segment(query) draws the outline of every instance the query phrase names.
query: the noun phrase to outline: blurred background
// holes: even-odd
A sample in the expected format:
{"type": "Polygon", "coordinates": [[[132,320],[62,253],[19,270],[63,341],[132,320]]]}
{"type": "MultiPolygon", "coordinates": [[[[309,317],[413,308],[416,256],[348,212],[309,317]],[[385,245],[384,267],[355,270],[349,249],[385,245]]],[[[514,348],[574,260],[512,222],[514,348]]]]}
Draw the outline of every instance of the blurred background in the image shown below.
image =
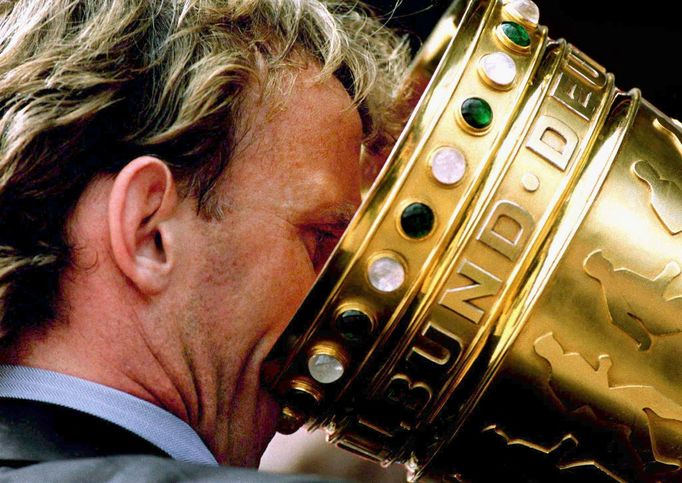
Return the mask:
{"type": "MultiPolygon", "coordinates": [[[[542,24],[548,26],[551,38],[565,38],[616,75],[616,85],[624,91],[636,87],[641,89],[644,97],[668,115],[679,119],[682,115],[682,75],[678,69],[682,31],[677,2],[651,0],[642,4],[610,0],[535,0],[540,8],[542,24]]],[[[375,464],[367,462],[325,443],[325,434],[320,431],[311,434],[304,429],[291,436],[277,436],[264,456],[261,467],[264,471],[304,473],[311,473],[363,482],[389,483],[405,481],[405,471],[398,465],[386,470],[375,464]]],[[[397,3],[393,0],[364,0],[374,6],[386,24],[408,36],[415,52],[431,31],[443,12],[450,4],[450,0],[404,0],[397,3]]]]}

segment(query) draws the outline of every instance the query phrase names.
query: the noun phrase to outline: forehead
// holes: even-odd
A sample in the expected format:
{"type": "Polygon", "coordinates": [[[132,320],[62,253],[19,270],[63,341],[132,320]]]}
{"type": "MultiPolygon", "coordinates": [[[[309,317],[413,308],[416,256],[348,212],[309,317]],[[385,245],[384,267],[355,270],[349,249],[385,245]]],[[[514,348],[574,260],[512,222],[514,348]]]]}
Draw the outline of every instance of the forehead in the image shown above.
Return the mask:
{"type": "Polygon", "coordinates": [[[345,149],[337,143],[352,141],[359,146],[362,140],[362,122],[356,106],[340,82],[335,77],[319,79],[319,67],[309,66],[303,69],[286,73],[279,83],[272,83],[266,88],[251,88],[242,107],[244,130],[238,139],[235,158],[256,155],[263,162],[269,161],[278,165],[284,159],[292,160],[317,155],[320,160],[338,157],[345,149]]]}
{"type": "Polygon", "coordinates": [[[360,148],[363,136],[360,116],[351,99],[339,81],[333,78],[320,81],[318,69],[311,67],[296,73],[281,89],[263,93],[252,90],[242,108],[246,128],[242,136],[237,139],[237,148],[227,170],[226,183],[223,190],[227,203],[248,199],[250,205],[270,205],[274,209],[299,209],[295,204],[315,205],[318,210],[338,205],[341,201],[354,203],[358,189],[360,148]]]}

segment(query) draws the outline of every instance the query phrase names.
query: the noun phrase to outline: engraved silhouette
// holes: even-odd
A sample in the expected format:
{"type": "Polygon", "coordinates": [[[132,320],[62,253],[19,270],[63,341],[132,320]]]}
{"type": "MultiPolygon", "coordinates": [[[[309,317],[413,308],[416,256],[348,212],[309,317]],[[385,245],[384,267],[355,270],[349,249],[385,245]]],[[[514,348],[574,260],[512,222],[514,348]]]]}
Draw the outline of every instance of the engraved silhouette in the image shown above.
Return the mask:
{"type": "Polygon", "coordinates": [[[671,118],[672,124],[672,129],[665,125],[658,119],[654,119],[652,123],[655,129],[667,137],[673,144],[676,149],[681,156],[682,154],[682,142],[680,139],[682,136],[682,123],[676,119],[671,118]]]}
{"type": "Polygon", "coordinates": [[[644,385],[632,385],[612,386],[609,381],[609,371],[612,365],[612,361],[609,355],[600,355],[596,371],[580,353],[567,353],[551,332],[538,338],[534,345],[536,353],[549,362],[551,369],[551,385],[557,394],[568,392],[574,397],[582,398],[579,403],[589,406],[598,413],[606,414],[618,423],[631,426],[634,432],[641,427],[647,427],[653,455],[657,462],[682,467],[681,436],[660,426],[661,421],[671,424],[682,424],[682,407],[662,394],[653,387],[644,385]]]}
{"type": "MultiPolygon", "coordinates": [[[[621,478],[611,471],[597,462],[589,460],[585,460],[583,461],[577,461],[566,465],[562,465],[560,469],[564,470],[591,469],[597,470],[601,472],[602,476],[610,478],[610,479],[619,483],[627,483],[627,481],[621,478]]],[[[582,478],[582,474],[575,472],[576,476],[580,475],[580,479],[575,480],[577,481],[592,481],[582,478]]]]}
{"type": "Polygon", "coordinates": [[[652,335],[657,336],[674,334],[682,331],[682,322],[680,321],[682,310],[681,298],[677,297],[668,300],[664,299],[664,293],[670,284],[681,272],[680,266],[674,262],[668,263],[660,274],[651,279],[624,268],[615,269],[610,261],[598,250],[586,258],[583,265],[586,273],[600,282],[612,322],[638,343],[639,350],[644,351],[650,349],[652,335]],[[661,297],[661,304],[652,303],[652,293],[661,297]]]}
{"type": "Polygon", "coordinates": [[[511,436],[497,425],[493,424],[483,429],[482,433],[494,434],[507,446],[522,449],[538,455],[543,455],[560,471],[569,472],[577,478],[582,478],[582,481],[591,481],[596,480],[603,481],[607,480],[625,483],[624,480],[598,462],[593,459],[579,459],[571,458],[571,454],[579,445],[578,439],[570,433],[566,434],[555,444],[550,446],[537,443],[524,439],[511,436]]]}
{"type": "Polygon", "coordinates": [[[557,460],[567,452],[578,447],[578,441],[576,437],[571,434],[567,434],[558,442],[552,446],[548,446],[532,442],[528,440],[520,438],[512,437],[505,431],[496,425],[490,425],[482,430],[482,433],[492,432],[501,438],[507,446],[519,446],[548,455],[556,457],[557,460]]]}
{"type": "Polygon", "coordinates": [[[643,181],[649,186],[651,193],[651,204],[656,214],[672,235],[676,235],[682,232],[682,188],[672,181],[664,179],[648,161],[639,161],[632,165],[632,170],[637,177],[643,181]]]}
{"type": "Polygon", "coordinates": [[[644,409],[648,419],[650,437],[652,442],[652,449],[657,461],[669,465],[682,466],[682,426],[682,421],[662,418],[650,409],[644,409]],[[657,438],[653,434],[663,435],[663,437],[657,438]]]}

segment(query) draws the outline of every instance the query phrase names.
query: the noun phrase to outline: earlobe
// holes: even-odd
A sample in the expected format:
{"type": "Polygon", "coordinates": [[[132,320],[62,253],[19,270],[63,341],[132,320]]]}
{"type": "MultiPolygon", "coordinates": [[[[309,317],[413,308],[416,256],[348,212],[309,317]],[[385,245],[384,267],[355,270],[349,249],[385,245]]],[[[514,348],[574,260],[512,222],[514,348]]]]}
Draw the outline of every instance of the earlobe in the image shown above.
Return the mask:
{"type": "Polygon", "coordinates": [[[174,263],[174,242],[171,221],[178,203],[178,198],[172,174],[166,164],[154,157],[147,156],[134,159],[119,172],[114,181],[109,199],[108,218],[110,240],[113,259],[123,274],[144,294],[151,295],[161,292],[167,286],[174,263]]]}

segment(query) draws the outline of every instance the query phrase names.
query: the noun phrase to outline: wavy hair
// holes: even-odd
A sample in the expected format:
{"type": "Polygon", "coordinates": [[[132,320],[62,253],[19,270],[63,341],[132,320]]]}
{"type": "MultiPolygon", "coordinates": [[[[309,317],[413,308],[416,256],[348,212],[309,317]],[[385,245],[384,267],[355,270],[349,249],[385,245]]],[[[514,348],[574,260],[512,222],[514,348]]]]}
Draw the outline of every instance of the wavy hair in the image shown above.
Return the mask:
{"type": "Polygon", "coordinates": [[[55,319],[60,276],[73,259],[65,224],[87,184],[97,176],[117,173],[131,158],[150,153],[164,160],[177,177],[183,195],[196,197],[199,213],[210,217],[213,203],[212,190],[235,149],[237,130],[248,84],[259,83],[265,96],[292,67],[292,60],[308,59],[319,63],[322,77],[337,76],[355,101],[363,120],[367,146],[376,148],[384,144],[395,128],[395,89],[406,69],[407,50],[404,42],[382,26],[361,4],[330,0],[9,0],[0,2],[0,336],[55,319]]]}

